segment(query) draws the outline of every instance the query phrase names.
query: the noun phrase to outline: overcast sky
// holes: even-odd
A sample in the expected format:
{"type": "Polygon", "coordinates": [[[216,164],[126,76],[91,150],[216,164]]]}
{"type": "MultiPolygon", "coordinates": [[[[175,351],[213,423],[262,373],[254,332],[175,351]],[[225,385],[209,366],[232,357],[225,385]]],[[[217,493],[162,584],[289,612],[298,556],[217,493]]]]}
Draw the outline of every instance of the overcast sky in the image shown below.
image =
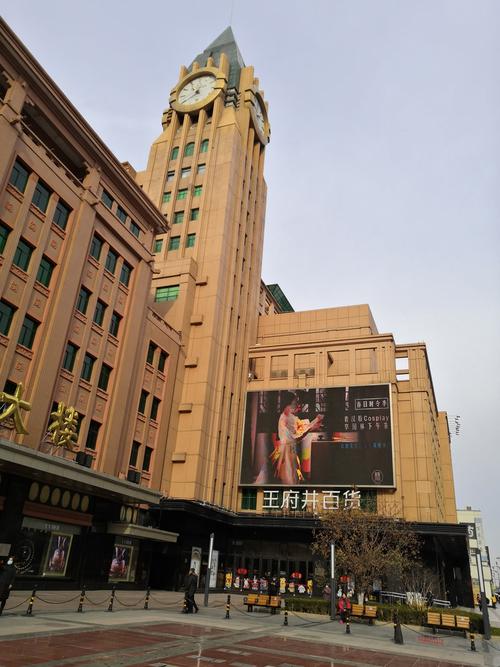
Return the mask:
{"type": "Polygon", "coordinates": [[[426,341],[439,408],[462,418],[461,434],[452,441],[458,507],[470,505],[483,511],[486,537],[495,556],[500,556],[500,524],[498,513],[500,486],[500,302],[500,222],[500,87],[498,83],[500,56],[500,2],[483,0],[330,0],[186,1],[89,0],[85,2],[1,0],[1,14],[120,160],[128,160],[139,170],[145,167],[149,146],[161,130],[161,115],[182,64],[187,64],[231,22],[246,64],[253,64],[269,102],[272,136],[265,163],[268,194],[263,279],[280,284],[296,310],[369,303],[380,332],[393,332],[398,343],[426,341]]]}

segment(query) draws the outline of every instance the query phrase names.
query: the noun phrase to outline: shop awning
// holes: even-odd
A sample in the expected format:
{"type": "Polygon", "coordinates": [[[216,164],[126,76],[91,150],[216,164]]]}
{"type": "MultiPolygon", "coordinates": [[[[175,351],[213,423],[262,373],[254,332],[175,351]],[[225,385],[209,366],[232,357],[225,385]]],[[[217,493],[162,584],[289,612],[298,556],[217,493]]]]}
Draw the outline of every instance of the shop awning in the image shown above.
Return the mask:
{"type": "Polygon", "coordinates": [[[114,535],[153,540],[157,541],[174,543],[177,541],[178,533],[161,530],[149,527],[132,524],[110,522],[107,526],[107,532],[114,535]]]}
{"type": "Polygon", "coordinates": [[[110,497],[124,503],[156,504],[160,501],[161,495],[160,491],[154,490],[102,473],[94,471],[69,460],[36,451],[28,447],[0,438],[0,472],[10,472],[33,480],[66,485],[71,484],[76,490],[102,497],[110,497]]]}

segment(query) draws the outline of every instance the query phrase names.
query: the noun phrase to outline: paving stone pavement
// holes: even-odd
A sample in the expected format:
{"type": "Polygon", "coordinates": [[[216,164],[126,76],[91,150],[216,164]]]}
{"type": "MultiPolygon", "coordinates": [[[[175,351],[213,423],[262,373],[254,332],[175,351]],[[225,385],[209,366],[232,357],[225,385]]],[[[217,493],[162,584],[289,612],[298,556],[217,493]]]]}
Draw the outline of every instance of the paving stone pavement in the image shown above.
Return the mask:
{"type": "MultiPolygon", "coordinates": [[[[143,610],[143,603],[137,606],[138,592],[121,595],[127,605],[112,613],[87,605],[83,613],[76,613],[71,606],[68,611],[48,611],[60,606],[38,603],[31,616],[22,615],[20,606],[0,618],[0,667],[96,667],[324,667],[458,667],[462,665],[500,667],[500,641],[494,639],[489,646],[478,640],[476,653],[470,651],[470,641],[457,634],[431,635],[431,631],[403,626],[404,646],[393,644],[393,625],[378,623],[374,626],[352,622],[350,635],[345,633],[345,627],[323,616],[289,613],[288,626],[283,626],[284,614],[272,616],[262,611],[247,613],[242,604],[242,599],[234,596],[229,620],[225,618],[225,595],[211,595],[209,608],[200,607],[200,614],[181,615],[181,594],[153,595],[159,608],[143,610]]],[[[88,593],[96,601],[104,598],[105,591],[88,593]]]]}

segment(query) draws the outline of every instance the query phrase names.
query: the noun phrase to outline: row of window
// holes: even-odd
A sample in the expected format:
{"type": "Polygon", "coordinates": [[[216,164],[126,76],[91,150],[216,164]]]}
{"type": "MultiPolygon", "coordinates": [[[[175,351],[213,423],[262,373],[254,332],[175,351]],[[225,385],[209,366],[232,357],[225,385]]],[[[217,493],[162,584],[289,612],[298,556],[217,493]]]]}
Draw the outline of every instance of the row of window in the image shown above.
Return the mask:
{"type": "MultiPolygon", "coordinates": [[[[181,167],[180,173],[181,179],[187,178],[191,175],[192,169],[191,167],[181,167]]],[[[202,163],[197,165],[196,174],[204,174],[206,170],[206,163],[202,163]]],[[[175,170],[171,170],[167,172],[167,177],[166,182],[173,182],[175,178],[175,170]]]]}
{"type": "MultiPolygon", "coordinates": [[[[141,443],[133,440],[129,462],[129,467],[137,467],[138,460],[141,447],[141,443]]],[[[149,472],[153,450],[153,448],[146,446],[144,450],[144,454],[141,469],[145,472],[149,472]]]]}
{"type": "MultiPolygon", "coordinates": [[[[150,394],[144,389],[142,389],[139,401],[138,412],[143,415],[146,415],[146,408],[148,400],[150,394]]],[[[158,413],[161,401],[157,396],[153,396],[151,404],[150,419],[156,421],[158,417],[158,413]]]]}
{"type": "MultiPolygon", "coordinates": [[[[172,221],[173,224],[180,224],[184,222],[185,215],[185,211],[181,210],[174,213],[172,221]]],[[[191,208],[189,221],[195,221],[199,219],[200,208],[191,208]]]]}
{"type": "MultiPolygon", "coordinates": [[[[40,323],[29,316],[25,316],[17,343],[29,349],[32,349],[37,329],[40,323]]],[[[6,301],[0,299],[0,333],[6,336],[8,336],[15,312],[16,312],[17,308],[6,301]]]]}
{"type": "MultiPolygon", "coordinates": [[[[376,373],[378,369],[376,348],[359,348],[354,350],[355,373],[359,374],[376,373]]],[[[342,375],[348,375],[350,371],[350,350],[337,350],[327,352],[327,376],[342,375]]],[[[293,377],[305,376],[314,377],[316,372],[317,359],[315,353],[294,354],[293,365],[293,377]]],[[[289,373],[289,355],[277,355],[271,357],[270,378],[287,378],[289,373]]],[[[250,379],[255,380],[264,379],[265,357],[256,357],[249,360],[249,369],[250,379]]]]}
{"type": "MultiPolygon", "coordinates": [[[[139,239],[141,229],[139,225],[134,222],[123,208],[118,204],[117,205],[115,216],[124,224],[126,224],[128,218],[130,218],[130,222],[129,227],[130,231],[139,239]]],[[[112,210],[115,201],[111,195],[104,189],[101,196],[101,200],[108,209],[112,210]]]]}
{"type": "Polygon", "coordinates": [[[168,353],[160,348],[154,343],[151,340],[148,347],[147,360],[147,364],[153,365],[156,357],[157,349],[159,352],[157,364],[157,368],[160,372],[164,372],[165,367],[168,357],[168,353]]]}
{"type": "MultiPolygon", "coordinates": [[[[74,367],[79,350],[79,347],[68,341],[63,360],[62,368],[69,372],[73,372],[74,367]]],[[[91,381],[96,360],[94,356],[86,352],[84,358],[80,377],[88,382],[91,381]]],[[[101,367],[98,383],[98,388],[107,391],[111,374],[113,369],[104,362],[101,367]]]]}
{"type": "MultiPolygon", "coordinates": [[[[176,200],[183,200],[187,198],[188,194],[189,188],[182,188],[177,191],[176,200]]],[[[203,189],[203,185],[195,185],[193,188],[193,197],[197,197],[201,196],[203,189]]],[[[162,199],[163,203],[167,203],[171,201],[171,197],[172,195],[171,191],[166,191],[168,192],[164,192],[162,199]]]]}
{"type": "MultiPolygon", "coordinates": [[[[34,247],[23,239],[20,239],[13,258],[13,264],[19,268],[26,272],[28,269],[34,249],[34,247]]],[[[38,269],[36,280],[48,288],[50,283],[55,264],[45,256],[43,256],[38,269]]],[[[0,254],[4,251],[8,237],[11,231],[8,227],[0,224],[0,254]]]]}
{"type": "MultiPolygon", "coordinates": [[[[171,236],[169,240],[169,244],[168,249],[173,250],[179,249],[180,245],[180,236],[171,236]]],[[[196,238],[196,233],[187,234],[185,247],[187,248],[194,247],[196,238]]]]}
{"type": "MultiPolygon", "coordinates": [[[[77,310],[84,315],[86,315],[90,298],[93,293],[85,287],[81,286],[76,305],[77,310]]],[[[95,308],[93,318],[93,322],[99,326],[102,326],[106,310],[108,306],[98,298],[95,308]]],[[[117,336],[122,317],[115,311],[113,311],[110,323],[109,331],[113,336],[117,336]]]]}
{"type": "MultiPolygon", "coordinates": [[[[185,145],[184,154],[185,157],[191,156],[194,154],[195,142],[191,142],[185,145]]],[[[200,153],[205,153],[208,151],[209,141],[208,139],[203,139],[200,145],[200,153]]],[[[177,146],[172,148],[170,159],[175,161],[178,157],[180,148],[177,146]]]]}
{"type": "Polygon", "coordinates": [[[178,299],[180,289],[180,285],[170,285],[172,286],[160,287],[156,288],[155,295],[155,302],[172,301],[178,299]]]}
{"type": "MultiPolygon", "coordinates": [[[[91,242],[89,253],[96,261],[100,261],[100,258],[104,242],[98,235],[94,235],[91,242]]],[[[119,256],[113,249],[109,248],[105,263],[105,269],[114,275],[119,257],[119,256]]],[[[124,286],[128,286],[129,284],[132,271],[132,267],[128,263],[124,261],[121,268],[119,280],[124,286]]]]}
{"type": "MultiPolygon", "coordinates": [[[[24,193],[31,171],[21,162],[17,159],[13,167],[9,181],[12,186],[16,188],[19,192],[24,193]]],[[[42,214],[46,212],[52,192],[45,183],[38,179],[32,198],[32,203],[42,214]]],[[[65,230],[71,210],[69,206],[60,199],[57,203],[53,218],[54,223],[63,230],[65,230]]]]}

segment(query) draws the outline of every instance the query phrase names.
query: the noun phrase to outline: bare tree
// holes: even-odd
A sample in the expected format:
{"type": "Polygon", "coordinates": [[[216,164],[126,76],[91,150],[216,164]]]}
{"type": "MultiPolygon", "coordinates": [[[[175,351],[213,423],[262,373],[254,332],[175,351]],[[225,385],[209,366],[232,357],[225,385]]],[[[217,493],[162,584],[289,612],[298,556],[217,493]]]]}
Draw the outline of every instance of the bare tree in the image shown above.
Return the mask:
{"type": "Polygon", "coordinates": [[[386,577],[402,577],[415,564],[418,554],[418,538],[409,523],[395,516],[395,512],[389,511],[389,515],[383,516],[366,510],[355,508],[340,508],[322,516],[321,525],[315,532],[312,550],[325,558],[329,557],[331,540],[336,544],[336,572],[354,576],[357,593],[368,593],[374,579],[386,577]]]}
{"type": "Polygon", "coordinates": [[[424,567],[421,563],[417,563],[412,567],[407,569],[403,574],[402,580],[406,591],[410,594],[408,597],[408,603],[419,608],[423,608],[431,604],[434,598],[434,594],[439,591],[439,578],[433,571],[424,567]]]}

